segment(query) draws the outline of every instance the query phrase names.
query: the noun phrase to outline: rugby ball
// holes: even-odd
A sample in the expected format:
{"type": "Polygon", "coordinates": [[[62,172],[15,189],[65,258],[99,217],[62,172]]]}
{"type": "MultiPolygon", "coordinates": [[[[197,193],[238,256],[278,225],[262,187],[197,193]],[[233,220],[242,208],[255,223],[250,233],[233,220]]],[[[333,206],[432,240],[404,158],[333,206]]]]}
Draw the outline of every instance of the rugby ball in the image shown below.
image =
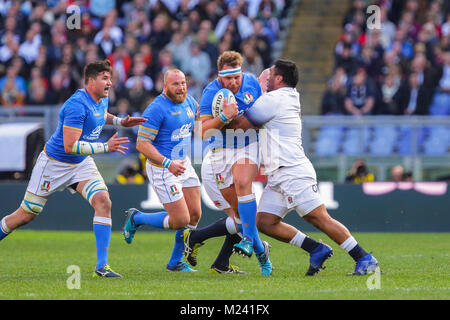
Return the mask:
{"type": "Polygon", "coordinates": [[[232,103],[236,102],[235,96],[234,95],[229,89],[223,88],[218,91],[215,95],[213,99],[212,106],[212,113],[213,117],[217,117],[222,111],[225,98],[227,98],[227,103],[232,103]]]}

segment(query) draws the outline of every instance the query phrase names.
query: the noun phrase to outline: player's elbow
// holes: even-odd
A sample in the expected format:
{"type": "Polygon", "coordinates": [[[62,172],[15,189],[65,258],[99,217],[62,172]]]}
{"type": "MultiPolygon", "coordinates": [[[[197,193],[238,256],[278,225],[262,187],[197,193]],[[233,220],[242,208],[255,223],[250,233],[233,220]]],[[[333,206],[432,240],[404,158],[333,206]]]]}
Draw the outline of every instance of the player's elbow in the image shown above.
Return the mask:
{"type": "Polygon", "coordinates": [[[143,153],[144,148],[145,150],[144,145],[144,141],[141,139],[137,139],[136,146],[137,151],[140,151],[138,152],[143,153]]]}

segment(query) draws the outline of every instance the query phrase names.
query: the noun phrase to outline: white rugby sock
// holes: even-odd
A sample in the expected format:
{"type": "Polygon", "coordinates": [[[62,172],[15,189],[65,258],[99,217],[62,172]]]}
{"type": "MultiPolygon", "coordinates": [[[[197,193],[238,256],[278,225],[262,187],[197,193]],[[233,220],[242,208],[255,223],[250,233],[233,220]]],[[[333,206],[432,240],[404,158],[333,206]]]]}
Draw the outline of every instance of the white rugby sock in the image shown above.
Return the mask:
{"type": "Polygon", "coordinates": [[[167,214],[164,219],[163,221],[163,225],[164,229],[168,229],[170,228],[169,223],[169,215],[167,214]]]}
{"type": "Polygon", "coordinates": [[[227,217],[226,221],[226,226],[227,230],[230,234],[234,234],[238,233],[238,231],[235,224],[234,219],[230,217],[227,217]]]}
{"type": "Polygon", "coordinates": [[[296,246],[300,248],[301,248],[302,245],[304,240],[306,237],[307,236],[300,231],[297,231],[296,235],[290,240],[289,244],[296,246]]]}
{"type": "Polygon", "coordinates": [[[188,224],[187,227],[188,228],[189,228],[193,230],[195,230],[197,227],[197,225],[192,225],[188,224]]]}
{"type": "Polygon", "coordinates": [[[11,233],[11,231],[6,224],[6,217],[4,217],[1,221],[0,226],[4,233],[7,234],[11,233]]]}
{"type": "Polygon", "coordinates": [[[354,238],[355,237],[351,236],[349,238],[345,240],[341,245],[340,243],[340,247],[348,252],[352,250],[358,243],[357,242],[354,238]]]}

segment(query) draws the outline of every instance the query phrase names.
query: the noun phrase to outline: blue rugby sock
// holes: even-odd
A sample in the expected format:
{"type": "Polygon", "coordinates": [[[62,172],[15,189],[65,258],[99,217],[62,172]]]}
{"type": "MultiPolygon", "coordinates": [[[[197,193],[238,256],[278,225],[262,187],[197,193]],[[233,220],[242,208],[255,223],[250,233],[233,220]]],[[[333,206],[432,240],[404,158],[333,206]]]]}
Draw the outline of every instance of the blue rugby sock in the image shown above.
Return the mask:
{"type": "Polygon", "coordinates": [[[96,240],[97,256],[97,263],[96,268],[98,269],[102,268],[107,264],[109,244],[110,244],[111,230],[112,229],[111,224],[111,219],[102,217],[94,217],[93,228],[96,240]]]}
{"type": "Polygon", "coordinates": [[[238,209],[240,217],[243,227],[243,236],[252,239],[254,248],[256,254],[260,253],[264,251],[264,247],[258,235],[258,231],[256,225],[256,216],[257,206],[256,199],[254,194],[238,197],[238,209]]]}
{"type": "Polygon", "coordinates": [[[175,236],[174,248],[173,248],[171,256],[169,261],[168,264],[169,267],[174,267],[178,262],[182,260],[184,247],[183,233],[186,228],[183,228],[176,231],[175,236]]]}
{"type": "Polygon", "coordinates": [[[7,218],[3,218],[0,222],[0,241],[10,234],[10,231],[6,225],[6,221],[4,220],[7,218]]]}
{"type": "Polygon", "coordinates": [[[165,211],[158,212],[154,213],[146,213],[138,211],[138,212],[134,214],[133,219],[133,220],[136,225],[140,225],[144,224],[152,226],[157,228],[164,229],[165,229],[164,224],[164,220],[168,213],[165,211]]]}
{"type": "Polygon", "coordinates": [[[5,238],[5,237],[9,235],[9,233],[4,232],[3,229],[0,228],[0,241],[5,238]]]}

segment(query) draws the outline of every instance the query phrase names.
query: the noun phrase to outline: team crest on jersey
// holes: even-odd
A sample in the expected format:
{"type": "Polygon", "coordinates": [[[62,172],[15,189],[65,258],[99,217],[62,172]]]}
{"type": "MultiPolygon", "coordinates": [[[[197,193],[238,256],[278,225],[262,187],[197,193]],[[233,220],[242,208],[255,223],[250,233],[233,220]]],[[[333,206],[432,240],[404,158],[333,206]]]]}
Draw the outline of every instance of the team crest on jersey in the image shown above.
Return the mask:
{"type": "Polygon", "coordinates": [[[45,180],[42,184],[40,189],[42,190],[40,191],[44,191],[48,192],[50,188],[50,181],[45,180]]]}
{"type": "Polygon", "coordinates": [[[290,196],[289,195],[287,199],[289,204],[292,204],[293,202],[293,198],[290,196]]]}
{"type": "Polygon", "coordinates": [[[193,118],[194,116],[194,114],[190,108],[185,109],[187,110],[187,114],[189,118],[193,118]]]}
{"type": "Polygon", "coordinates": [[[222,178],[221,174],[216,174],[216,182],[217,184],[221,184],[225,183],[225,181],[223,177],[222,178]]]}
{"type": "Polygon", "coordinates": [[[176,185],[172,185],[171,187],[170,185],[170,192],[172,196],[176,196],[175,195],[180,193],[180,192],[176,185]]]}
{"type": "Polygon", "coordinates": [[[251,103],[254,99],[252,95],[248,92],[245,92],[243,96],[244,96],[244,102],[247,104],[251,103]]]}

